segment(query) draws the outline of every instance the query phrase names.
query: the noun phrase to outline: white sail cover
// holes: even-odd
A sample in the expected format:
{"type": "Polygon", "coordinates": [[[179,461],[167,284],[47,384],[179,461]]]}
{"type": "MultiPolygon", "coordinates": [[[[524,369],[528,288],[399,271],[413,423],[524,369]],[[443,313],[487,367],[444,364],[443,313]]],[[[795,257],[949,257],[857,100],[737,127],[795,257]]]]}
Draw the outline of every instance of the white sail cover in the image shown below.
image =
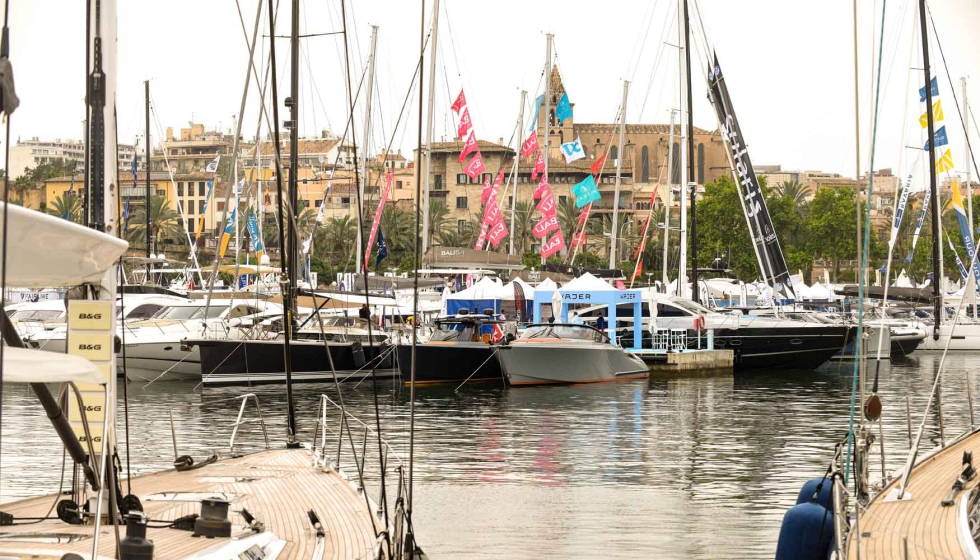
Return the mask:
{"type": "MultiPolygon", "coordinates": [[[[18,287],[48,287],[69,286],[98,281],[129,247],[126,241],[63,219],[9,204],[7,211],[9,216],[7,250],[7,285],[18,287]]],[[[3,227],[3,204],[0,202],[0,228],[3,227]]]]}
{"type": "Polygon", "coordinates": [[[4,350],[3,363],[5,383],[44,383],[85,382],[103,384],[107,381],[101,371],[91,362],[81,357],[65,354],[13,347],[7,346],[4,350]]]}

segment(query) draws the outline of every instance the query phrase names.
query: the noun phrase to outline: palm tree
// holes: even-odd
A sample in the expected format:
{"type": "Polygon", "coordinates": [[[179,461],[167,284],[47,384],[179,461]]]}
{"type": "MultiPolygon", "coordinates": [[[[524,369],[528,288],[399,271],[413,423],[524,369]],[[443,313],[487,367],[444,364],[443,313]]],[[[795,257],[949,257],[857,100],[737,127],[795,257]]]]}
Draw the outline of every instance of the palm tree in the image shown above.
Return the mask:
{"type": "Polygon", "coordinates": [[[578,227],[578,220],[581,210],[576,205],[575,200],[571,197],[566,197],[563,199],[560,198],[557,204],[557,213],[560,227],[566,243],[570,243],[575,231],[578,227]]]}
{"type": "Polygon", "coordinates": [[[438,238],[439,234],[446,229],[448,223],[450,211],[445,201],[437,198],[432,198],[429,202],[429,214],[428,233],[430,239],[438,238]]]}
{"type": "Polygon", "coordinates": [[[533,226],[535,221],[533,217],[534,210],[530,201],[520,201],[515,204],[514,219],[514,227],[510,234],[514,238],[516,250],[520,253],[524,252],[528,246],[528,242],[532,235],[533,226]]]}
{"type": "Polygon", "coordinates": [[[780,194],[791,199],[797,207],[804,205],[810,193],[810,188],[802,185],[796,181],[785,181],[780,184],[779,189],[780,194]]]}
{"type": "Polygon", "coordinates": [[[382,212],[380,220],[380,226],[390,251],[411,250],[415,236],[414,223],[414,216],[392,204],[385,206],[382,212]]]}
{"type": "Polygon", "coordinates": [[[82,223],[83,205],[81,198],[73,193],[66,192],[58,197],[55,201],[47,206],[47,213],[51,215],[63,218],[75,223],[82,223]]]}
{"type": "Polygon", "coordinates": [[[342,266],[351,261],[353,255],[352,251],[356,250],[357,226],[356,220],[348,215],[331,218],[326,223],[326,227],[319,228],[316,245],[318,256],[325,259],[332,258],[335,264],[342,266]]]}
{"type": "MultiPolygon", "coordinates": [[[[161,239],[168,239],[173,240],[180,244],[185,240],[183,233],[183,225],[180,215],[170,207],[166,198],[162,196],[152,196],[150,203],[150,230],[154,245],[158,244],[161,239]]],[[[146,208],[138,208],[130,218],[130,228],[127,237],[131,243],[146,240],[146,208]]]]}

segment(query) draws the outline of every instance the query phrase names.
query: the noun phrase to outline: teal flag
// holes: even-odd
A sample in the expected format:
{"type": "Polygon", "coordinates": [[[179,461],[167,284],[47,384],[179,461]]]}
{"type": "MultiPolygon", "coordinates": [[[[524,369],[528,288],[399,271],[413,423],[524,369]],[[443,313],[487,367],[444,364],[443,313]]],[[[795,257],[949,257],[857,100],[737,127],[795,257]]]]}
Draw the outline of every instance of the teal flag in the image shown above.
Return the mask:
{"type": "Polygon", "coordinates": [[[593,176],[590,174],[582,181],[572,187],[572,192],[576,198],[576,205],[579,209],[601,198],[598,188],[593,176]]]}
{"type": "Polygon", "coordinates": [[[555,115],[557,119],[561,122],[573,116],[567,93],[563,93],[557,104],[555,115]]]}

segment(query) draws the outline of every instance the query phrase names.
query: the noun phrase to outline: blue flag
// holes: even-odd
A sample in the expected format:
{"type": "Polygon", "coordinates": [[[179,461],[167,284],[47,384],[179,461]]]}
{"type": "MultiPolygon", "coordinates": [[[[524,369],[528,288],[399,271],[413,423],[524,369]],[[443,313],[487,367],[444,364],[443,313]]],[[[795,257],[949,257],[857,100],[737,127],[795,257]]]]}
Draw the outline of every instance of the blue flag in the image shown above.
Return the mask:
{"type": "Polygon", "coordinates": [[[124,222],[124,233],[129,233],[130,205],[130,199],[127,198],[124,207],[122,215],[124,222]]]}
{"type": "Polygon", "coordinates": [[[531,122],[531,125],[528,131],[534,131],[537,126],[537,122],[540,110],[544,99],[544,95],[542,94],[537,97],[535,101],[535,110],[534,117],[531,122]]]}
{"type": "Polygon", "coordinates": [[[555,113],[556,118],[561,122],[573,116],[567,93],[563,93],[558,102],[555,113]]]}
{"type": "Polygon", "coordinates": [[[576,198],[576,207],[581,208],[592,202],[599,200],[601,196],[593,176],[590,173],[584,180],[572,187],[572,192],[576,198]]]}
{"type": "MultiPolygon", "coordinates": [[[[943,146],[948,144],[948,140],[945,129],[945,126],[942,126],[941,128],[935,131],[934,136],[936,140],[935,147],[943,146]]],[[[930,141],[927,140],[923,149],[927,151],[930,149],[930,141]]]]}
{"type": "Polygon", "coordinates": [[[244,289],[248,284],[247,279],[248,281],[248,275],[242,275],[239,277],[238,288],[240,289],[244,289]]]}
{"type": "MultiPolygon", "coordinates": [[[[931,95],[938,96],[939,94],[937,79],[936,77],[933,77],[931,81],[931,95]]],[[[920,102],[926,102],[926,87],[919,88],[920,98],[920,102]]]]}
{"type": "Polygon", "coordinates": [[[387,244],[383,235],[383,232],[379,224],[376,243],[377,248],[376,255],[376,268],[379,266],[382,260],[388,257],[388,249],[387,244]]]}

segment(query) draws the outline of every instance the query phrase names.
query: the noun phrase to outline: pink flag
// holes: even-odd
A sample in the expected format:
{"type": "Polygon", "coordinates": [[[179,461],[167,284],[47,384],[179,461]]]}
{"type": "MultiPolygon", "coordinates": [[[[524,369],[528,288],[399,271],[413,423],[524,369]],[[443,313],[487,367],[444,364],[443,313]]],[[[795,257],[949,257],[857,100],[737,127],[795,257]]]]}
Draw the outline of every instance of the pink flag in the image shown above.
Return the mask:
{"type": "Polygon", "coordinates": [[[616,280],[615,284],[615,288],[621,290],[625,290],[626,288],[625,283],[621,280],[616,280]]]}
{"type": "Polygon", "coordinates": [[[535,160],[531,175],[531,180],[538,180],[538,173],[543,173],[545,169],[545,164],[544,157],[540,151],[539,151],[535,160]]]}
{"type": "Polygon", "coordinates": [[[531,136],[526,139],[522,146],[521,157],[525,158],[529,157],[537,151],[539,147],[538,140],[536,132],[532,132],[531,136]]]}
{"type": "Polygon", "coordinates": [[[503,239],[507,236],[508,232],[507,227],[502,219],[496,223],[490,231],[487,238],[495,249],[503,239]]]}
{"type": "Polygon", "coordinates": [[[481,227],[480,233],[477,241],[473,249],[482,250],[484,246],[486,239],[489,227],[485,220],[481,227]]]}
{"type": "Polygon", "coordinates": [[[465,141],[462,147],[458,160],[461,164],[465,160],[468,155],[479,150],[478,145],[475,133],[469,136],[465,141]]]}
{"type": "Polygon", "coordinates": [[[502,219],[500,208],[494,197],[490,197],[484,210],[483,224],[490,226],[495,224],[502,219]]]}
{"type": "Polygon", "coordinates": [[[547,217],[554,216],[556,215],[556,209],[555,200],[553,194],[549,189],[542,196],[540,201],[536,207],[537,210],[547,217]]]}
{"type": "Polygon", "coordinates": [[[574,235],[572,241],[572,247],[583,247],[585,243],[586,237],[586,231],[582,229],[582,231],[574,235]]]}
{"type": "Polygon", "coordinates": [[[485,180],[483,188],[481,192],[481,204],[485,205],[491,196],[495,197],[502,183],[505,171],[504,170],[500,170],[493,183],[492,188],[490,184],[489,177],[485,180]]]}
{"type": "Polygon", "coordinates": [[[590,170],[593,175],[597,176],[602,169],[604,165],[606,157],[605,153],[593,162],[595,163],[590,166],[590,170]]]}
{"type": "Polygon", "coordinates": [[[537,187],[532,196],[532,198],[537,199],[541,199],[545,192],[550,192],[550,184],[542,177],[537,187]]]}
{"type": "Polygon", "coordinates": [[[466,101],[464,92],[461,88],[461,91],[452,105],[451,108],[454,112],[458,114],[461,108],[462,108],[466,105],[466,101]]]}
{"type": "Polygon", "coordinates": [[[578,217],[578,227],[581,228],[587,222],[591,209],[592,203],[589,203],[582,209],[578,217]]]}
{"type": "Polygon", "coordinates": [[[465,138],[472,128],[472,124],[468,108],[463,110],[458,127],[458,138],[461,139],[465,138]]]}
{"type": "Polygon", "coordinates": [[[368,270],[368,265],[370,261],[370,256],[375,240],[380,223],[381,216],[384,205],[389,195],[392,179],[392,172],[388,171],[385,181],[385,185],[380,198],[373,220],[366,249],[364,263],[364,270],[368,270]]]}
{"type": "Polygon", "coordinates": [[[550,232],[560,228],[557,217],[553,215],[554,216],[545,216],[533,226],[532,231],[534,237],[540,239],[546,236],[550,232]]]}
{"type": "Polygon", "coordinates": [[[542,245],[541,252],[542,257],[546,259],[552,255],[566,248],[560,229],[558,232],[542,245]]]}
{"type": "Polygon", "coordinates": [[[477,151],[476,154],[465,167],[464,173],[472,179],[476,179],[486,170],[481,152],[477,151]]]}

